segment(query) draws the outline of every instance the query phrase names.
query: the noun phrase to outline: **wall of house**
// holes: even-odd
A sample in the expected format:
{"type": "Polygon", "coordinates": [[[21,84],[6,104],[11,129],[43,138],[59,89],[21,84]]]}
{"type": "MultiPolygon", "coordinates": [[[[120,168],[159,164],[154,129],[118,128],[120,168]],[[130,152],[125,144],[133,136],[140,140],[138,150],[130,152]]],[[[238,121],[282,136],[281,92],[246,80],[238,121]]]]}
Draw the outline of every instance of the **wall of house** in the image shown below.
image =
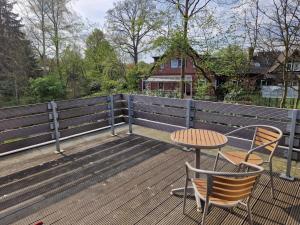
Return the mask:
{"type": "MultiPolygon", "coordinates": [[[[181,68],[171,68],[171,59],[164,63],[164,67],[162,68],[159,67],[155,69],[154,70],[152,75],[155,76],[161,76],[176,75],[180,75],[181,73],[181,68]]],[[[193,67],[193,64],[192,59],[188,58],[187,60],[185,72],[188,75],[193,75],[193,79],[196,73],[196,68],[193,67]]]]}

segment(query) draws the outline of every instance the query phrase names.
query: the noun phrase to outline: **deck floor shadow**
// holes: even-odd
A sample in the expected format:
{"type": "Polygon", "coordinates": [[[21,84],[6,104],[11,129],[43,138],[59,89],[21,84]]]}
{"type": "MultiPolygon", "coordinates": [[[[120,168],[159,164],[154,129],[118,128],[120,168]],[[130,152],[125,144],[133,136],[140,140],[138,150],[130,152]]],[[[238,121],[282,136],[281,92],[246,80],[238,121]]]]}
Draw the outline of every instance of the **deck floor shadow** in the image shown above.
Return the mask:
{"type": "MultiPolygon", "coordinates": [[[[193,162],[194,152],[184,152],[174,145],[138,135],[131,135],[123,138],[118,138],[89,149],[76,153],[0,178],[0,224],[10,224],[27,225],[42,221],[45,225],[52,224],[104,224],[126,225],[137,224],[143,225],[152,224],[162,225],[201,224],[202,213],[196,211],[195,200],[190,197],[187,201],[187,215],[182,215],[182,197],[169,195],[172,188],[183,186],[185,173],[184,162],[193,162]]],[[[299,206],[300,202],[300,183],[298,179],[293,182],[280,179],[277,173],[274,179],[275,185],[275,199],[271,199],[269,177],[265,172],[260,180],[251,203],[255,224],[289,224],[293,225],[300,224],[299,206]]],[[[212,207],[207,220],[208,224],[248,224],[246,210],[242,206],[234,209],[233,213],[223,209],[212,207]]],[[[211,169],[214,160],[213,156],[202,154],[201,161],[201,168],[211,169]]],[[[221,160],[217,169],[230,171],[233,167],[221,160]]]]}

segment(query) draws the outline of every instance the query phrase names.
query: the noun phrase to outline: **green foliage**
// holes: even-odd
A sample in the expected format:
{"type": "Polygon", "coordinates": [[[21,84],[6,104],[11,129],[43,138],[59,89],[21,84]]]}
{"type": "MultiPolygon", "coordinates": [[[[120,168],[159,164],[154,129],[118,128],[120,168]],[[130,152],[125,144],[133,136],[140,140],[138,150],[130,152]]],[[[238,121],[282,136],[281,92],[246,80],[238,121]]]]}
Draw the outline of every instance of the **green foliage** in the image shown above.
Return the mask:
{"type": "Polygon", "coordinates": [[[208,68],[209,68],[216,73],[221,75],[232,76],[240,75],[245,73],[247,69],[247,55],[243,50],[242,48],[236,45],[229,45],[229,46],[218,51],[210,57],[209,58],[208,56],[206,61],[208,68]]]}
{"type": "Polygon", "coordinates": [[[196,91],[196,93],[194,97],[197,99],[205,99],[209,94],[210,86],[207,82],[203,82],[201,79],[201,81],[199,80],[197,84],[196,91]]]}
{"type": "Polygon", "coordinates": [[[87,47],[85,53],[86,59],[85,57],[86,76],[90,84],[90,93],[96,92],[100,92],[109,93],[115,90],[120,88],[125,81],[124,68],[112,46],[110,44],[105,38],[104,33],[98,29],[95,29],[91,35],[87,38],[86,43],[87,47]]]}
{"type": "Polygon", "coordinates": [[[61,82],[57,76],[53,75],[48,75],[48,76],[36,78],[37,79],[31,79],[30,82],[30,92],[36,100],[36,101],[41,102],[54,100],[58,99],[62,99],[65,97],[66,93],[66,89],[62,82],[61,82]]]}
{"type": "Polygon", "coordinates": [[[71,92],[71,97],[74,98],[78,97],[84,94],[86,94],[86,89],[87,83],[84,74],[85,73],[84,62],[82,58],[78,47],[74,46],[68,46],[64,51],[62,54],[61,61],[61,71],[67,87],[71,92]]]}
{"type": "Polygon", "coordinates": [[[139,86],[141,83],[143,78],[145,78],[149,75],[151,67],[150,65],[144,62],[139,62],[137,65],[131,66],[128,67],[126,73],[126,86],[129,92],[136,92],[139,90],[139,86]]]}

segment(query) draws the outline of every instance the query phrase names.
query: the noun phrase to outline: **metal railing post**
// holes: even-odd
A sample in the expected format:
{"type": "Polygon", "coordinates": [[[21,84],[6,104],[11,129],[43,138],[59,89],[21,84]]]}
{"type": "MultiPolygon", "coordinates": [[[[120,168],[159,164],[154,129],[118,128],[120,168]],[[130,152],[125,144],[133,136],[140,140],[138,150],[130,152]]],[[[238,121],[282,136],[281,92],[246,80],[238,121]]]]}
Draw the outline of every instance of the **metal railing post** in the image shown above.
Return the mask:
{"type": "Polygon", "coordinates": [[[55,139],[56,141],[56,149],[55,153],[62,153],[63,151],[60,147],[60,142],[59,137],[60,139],[59,125],[58,118],[57,105],[58,104],[53,101],[51,101],[48,105],[48,109],[53,111],[50,113],[49,114],[49,119],[53,121],[50,124],[51,131],[52,130],[54,130],[54,133],[52,133],[52,139],[55,139]]]}
{"type": "Polygon", "coordinates": [[[132,130],[132,124],[133,108],[133,97],[132,95],[128,95],[127,106],[128,104],[128,134],[132,134],[133,133],[132,130]]]}
{"type": "Polygon", "coordinates": [[[297,118],[298,110],[296,109],[292,109],[294,110],[290,111],[289,117],[291,118],[291,122],[289,140],[289,147],[287,155],[287,164],[286,173],[281,175],[280,177],[289,180],[294,180],[294,177],[291,176],[292,160],[293,151],[294,145],[294,141],[295,133],[297,118]]]}
{"type": "Polygon", "coordinates": [[[194,107],[193,104],[194,103],[192,99],[188,99],[190,100],[187,100],[186,113],[186,128],[188,129],[193,127],[194,112],[193,107],[194,107]]]}
{"type": "Polygon", "coordinates": [[[114,136],[115,136],[115,124],[114,109],[114,96],[112,95],[110,95],[108,101],[109,101],[108,105],[109,111],[109,118],[111,129],[111,135],[114,136]]]}

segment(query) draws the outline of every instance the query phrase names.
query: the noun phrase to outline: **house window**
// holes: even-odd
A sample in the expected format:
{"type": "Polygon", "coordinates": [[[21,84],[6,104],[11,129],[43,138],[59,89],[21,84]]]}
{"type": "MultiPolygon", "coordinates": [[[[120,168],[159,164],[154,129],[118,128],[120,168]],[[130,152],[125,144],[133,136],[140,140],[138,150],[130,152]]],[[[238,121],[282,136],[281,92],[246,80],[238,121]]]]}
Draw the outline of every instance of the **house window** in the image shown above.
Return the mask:
{"type": "Polygon", "coordinates": [[[172,59],[171,62],[171,68],[181,68],[182,64],[182,60],[180,59],[172,59]]]}
{"type": "Polygon", "coordinates": [[[287,71],[293,71],[293,63],[288,63],[287,66],[287,71]]]}
{"type": "Polygon", "coordinates": [[[294,62],[293,69],[293,71],[298,72],[300,71],[300,62],[294,62]]]}
{"type": "Polygon", "coordinates": [[[163,82],[159,82],[159,89],[163,89],[164,88],[163,85],[164,87],[163,82]]]}
{"type": "Polygon", "coordinates": [[[299,72],[300,70],[300,62],[292,62],[294,63],[291,62],[287,64],[287,71],[299,72]]]}
{"type": "Polygon", "coordinates": [[[162,71],[165,67],[165,66],[162,62],[162,64],[160,64],[160,68],[162,71]]]}

